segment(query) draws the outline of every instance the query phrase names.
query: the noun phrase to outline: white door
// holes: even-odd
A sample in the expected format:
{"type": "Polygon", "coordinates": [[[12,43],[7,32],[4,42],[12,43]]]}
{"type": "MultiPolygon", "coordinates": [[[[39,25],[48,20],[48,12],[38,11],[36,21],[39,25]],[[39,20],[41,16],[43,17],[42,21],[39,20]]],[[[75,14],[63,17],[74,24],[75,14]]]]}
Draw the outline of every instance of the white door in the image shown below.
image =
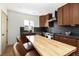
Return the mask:
{"type": "Polygon", "coordinates": [[[7,45],[7,18],[6,14],[2,11],[1,12],[1,36],[2,34],[1,38],[1,42],[2,50],[2,54],[5,50],[7,45]]]}

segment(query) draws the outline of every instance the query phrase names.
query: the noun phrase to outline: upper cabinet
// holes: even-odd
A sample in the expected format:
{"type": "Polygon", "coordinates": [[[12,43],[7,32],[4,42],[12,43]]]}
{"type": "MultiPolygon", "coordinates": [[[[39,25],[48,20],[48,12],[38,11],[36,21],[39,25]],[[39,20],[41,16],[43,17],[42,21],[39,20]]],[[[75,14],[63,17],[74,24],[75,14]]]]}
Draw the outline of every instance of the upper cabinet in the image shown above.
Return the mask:
{"type": "Polygon", "coordinates": [[[39,22],[40,27],[48,27],[48,20],[52,19],[52,13],[50,13],[46,15],[39,16],[39,21],[40,23],[39,22]]]}
{"type": "Polygon", "coordinates": [[[70,11],[70,4],[68,4],[62,7],[63,10],[62,11],[63,16],[62,14],[62,17],[63,25],[70,25],[70,16],[69,11],[70,13],[69,9],[70,11]]]}
{"type": "Polygon", "coordinates": [[[57,13],[58,19],[58,25],[79,25],[79,3],[69,3],[59,8],[58,9],[58,15],[57,13]]]}
{"type": "Polygon", "coordinates": [[[70,9],[70,15],[72,15],[71,19],[73,20],[73,24],[79,24],[79,3],[73,3],[69,5],[71,6],[70,9]]]}
{"type": "Polygon", "coordinates": [[[47,20],[46,17],[46,15],[41,16],[39,18],[39,20],[40,24],[39,22],[40,26],[41,27],[45,27],[47,25],[45,25],[47,20]]]}
{"type": "Polygon", "coordinates": [[[63,25],[63,22],[62,15],[63,17],[62,12],[62,8],[59,8],[57,13],[58,25],[63,25]]]}

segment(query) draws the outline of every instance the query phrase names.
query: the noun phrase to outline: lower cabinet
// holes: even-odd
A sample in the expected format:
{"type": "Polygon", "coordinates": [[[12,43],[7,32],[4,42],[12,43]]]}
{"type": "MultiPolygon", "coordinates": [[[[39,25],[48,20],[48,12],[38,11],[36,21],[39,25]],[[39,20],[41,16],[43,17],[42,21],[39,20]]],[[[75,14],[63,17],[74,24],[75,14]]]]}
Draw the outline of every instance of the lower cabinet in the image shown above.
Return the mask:
{"type": "Polygon", "coordinates": [[[64,43],[66,43],[70,45],[76,46],[77,45],[76,40],[77,39],[69,38],[64,38],[63,36],[64,43]]]}
{"type": "Polygon", "coordinates": [[[76,45],[78,46],[77,50],[77,54],[79,57],[79,40],[77,40],[78,44],[76,45]]]}
{"type": "Polygon", "coordinates": [[[77,47],[77,52],[76,50],[75,55],[79,55],[79,40],[75,38],[71,38],[66,36],[65,38],[65,36],[55,35],[54,39],[61,42],[71,45],[77,47]]]}

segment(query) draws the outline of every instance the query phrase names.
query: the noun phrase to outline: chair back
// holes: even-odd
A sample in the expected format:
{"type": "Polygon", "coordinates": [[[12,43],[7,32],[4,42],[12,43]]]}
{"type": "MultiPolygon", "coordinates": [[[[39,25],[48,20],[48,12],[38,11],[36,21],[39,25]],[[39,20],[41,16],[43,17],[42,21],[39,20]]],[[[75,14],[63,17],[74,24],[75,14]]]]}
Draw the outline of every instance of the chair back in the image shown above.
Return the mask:
{"type": "Polygon", "coordinates": [[[22,35],[21,36],[17,36],[16,38],[17,42],[19,42],[23,44],[29,42],[27,38],[25,37],[27,36],[22,35]]]}
{"type": "Polygon", "coordinates": [[[15,56],[25,56],[27,52],[27,51],[21,43],[17,42],[16,42],[13,47],[14,52],[15,56]]]}

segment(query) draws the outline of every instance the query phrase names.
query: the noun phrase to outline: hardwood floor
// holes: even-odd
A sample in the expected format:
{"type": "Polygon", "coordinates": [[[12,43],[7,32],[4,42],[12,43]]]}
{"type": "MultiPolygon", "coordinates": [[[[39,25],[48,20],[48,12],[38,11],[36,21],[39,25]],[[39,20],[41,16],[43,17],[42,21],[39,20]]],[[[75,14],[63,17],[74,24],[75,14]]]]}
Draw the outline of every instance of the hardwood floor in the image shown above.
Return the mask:
{"type": "Polygon", "coordinates": [[[3,56],[14,56],[13,50],[13,46],[11,45],[12,46],[8,46],[3,54],[3,56]]]}

